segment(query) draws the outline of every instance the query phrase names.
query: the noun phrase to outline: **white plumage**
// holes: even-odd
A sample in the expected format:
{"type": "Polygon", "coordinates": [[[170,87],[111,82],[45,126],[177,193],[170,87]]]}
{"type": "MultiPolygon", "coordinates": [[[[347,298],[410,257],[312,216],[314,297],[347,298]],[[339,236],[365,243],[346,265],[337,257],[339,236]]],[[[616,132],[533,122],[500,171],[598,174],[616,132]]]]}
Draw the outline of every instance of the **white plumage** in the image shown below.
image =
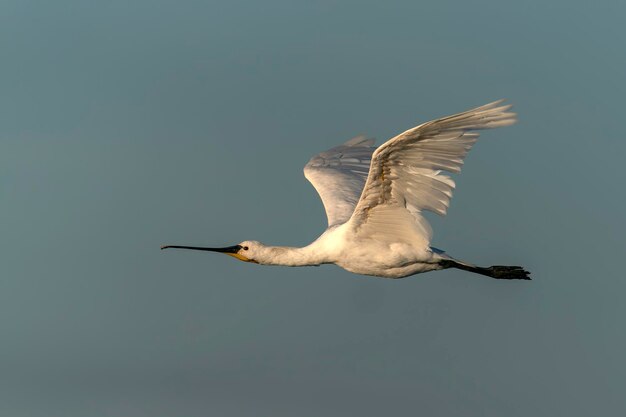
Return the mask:
{"type": "Polygon", "coordinates": [[[313,243],[303,248],[295,248],[267,246],[255,241],[248,241],[226,248],[213,248],[178,246],[163,246],[223,252],[242,260],[256,263],[292,266],[318,265],[325,263],[334,263],[352,272],[391,278],[399,278],[422,272],[453,267],[497,278],[510,279],[530,279],[527,272],[520,267],[498,266],[483,268],[453,259],[442,251],[430,247],[431,229],[422,212],[426,210],[442,215],[446,214],[455,184],[447,173],[459,173],[464,158],[478,138],[477,130],[507,126],[516,122],[515,113],[507,111],[512,107],[497,101],[471,110],[425,123],[403,132],[375,149],[373,139],[357,137],[313,157],[305,166],[304,173],[320,195],[328,217],[328,229],[313,243]]]}

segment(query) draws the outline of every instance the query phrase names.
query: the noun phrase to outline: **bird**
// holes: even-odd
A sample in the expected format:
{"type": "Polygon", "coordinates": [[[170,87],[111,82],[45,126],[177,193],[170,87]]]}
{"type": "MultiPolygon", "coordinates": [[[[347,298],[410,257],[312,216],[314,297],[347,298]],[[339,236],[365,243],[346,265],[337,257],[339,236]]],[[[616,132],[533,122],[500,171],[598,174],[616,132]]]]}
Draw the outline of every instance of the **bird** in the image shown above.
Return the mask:
{"type": "Polygon", "coordinates": [[[210,247],[166,245],[160,249],[175,248],[215,252],[229,255],[241,261],[264,265],[301,266],[318,266],[324,264],[334,264],[354,274],[396,279],[432,271],[454,268],[498,279],[530,280],[530,273],[522,267],[498,265],[482,267],[452,257],[443,250],[431,246],[432,230],[423,213],[428,211],[445,216],[456,184],[448,174],[459,173],[465,157],[480,136],[476,131],[512,125],[516,122],[516,113],[510,111],[511,106],[499,100],[460,113],[430,121],[409,129],[390,139],[379,147],[374,147],[374,140],[361,135],[313,157],[304,168],[304,175],[317,191],[323,203],[329,226],[314,242],[303,247],[270,246],[251,239],[228,247],[210,247]]]}

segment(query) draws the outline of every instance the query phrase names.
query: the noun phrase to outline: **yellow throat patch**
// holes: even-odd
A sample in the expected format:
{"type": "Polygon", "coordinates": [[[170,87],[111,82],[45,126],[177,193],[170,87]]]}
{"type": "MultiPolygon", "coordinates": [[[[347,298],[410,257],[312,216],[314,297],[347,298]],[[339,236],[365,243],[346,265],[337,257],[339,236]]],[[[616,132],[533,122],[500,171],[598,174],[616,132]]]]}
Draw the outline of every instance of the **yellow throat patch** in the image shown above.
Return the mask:
{"type": "Polygon", "coordinates": [[[246,262],[257,263],[259,263],[238,253],[225,253],[228,255],[233,257],[237,259],[246,262]]]}

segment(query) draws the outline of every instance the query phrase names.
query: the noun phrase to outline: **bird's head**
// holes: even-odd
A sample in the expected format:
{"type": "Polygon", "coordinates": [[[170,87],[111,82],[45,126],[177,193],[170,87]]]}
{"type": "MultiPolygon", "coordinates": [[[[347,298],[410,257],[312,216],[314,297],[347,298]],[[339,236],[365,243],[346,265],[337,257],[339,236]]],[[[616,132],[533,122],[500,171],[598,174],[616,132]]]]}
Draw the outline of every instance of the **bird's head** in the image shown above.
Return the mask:
{"type": "Polygon", "coordinates": [[[245,241],[233,246],[217,248],[188,246],[166,245],[161,247],[161,249],[176,248],[216,252],[223,253],[245,262],[259,263],[257,260],[261,252],[264,245],[256,241],[245,241]]]}
{"type": "Polygon", "coordinates": [[[230,255],[242,261],[247,262],[259,263],[258,259],[261,251],[264,245],[257,241],[244,241],[235,246],[239,248],[237,252],[230,255]]]}

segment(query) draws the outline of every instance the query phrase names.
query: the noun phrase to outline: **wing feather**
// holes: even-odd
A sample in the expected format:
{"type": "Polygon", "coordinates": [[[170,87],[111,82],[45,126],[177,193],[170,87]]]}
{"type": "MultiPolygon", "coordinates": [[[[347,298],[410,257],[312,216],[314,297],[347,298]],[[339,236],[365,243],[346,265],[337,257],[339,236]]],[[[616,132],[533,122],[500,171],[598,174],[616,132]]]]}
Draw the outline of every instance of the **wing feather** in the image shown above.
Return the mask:
{"type": "Polygon", "coordinates": [[[329,227],[344,223],[349,220],[362,193],[370,167],[371,156],[375,149],[373,139],[369,139],[363,136],[358,136],[341,145],[328,150],[313,157],[304,168],[304,175],[316,189],[324,205],[328,220],[329,227]]]}
{"type": "Polygon", "coordinates": [[[516,120],[514,112],[508,112],[511,106],[502,104],[501,100],[480,107],[425,123],[406,131],[384,143],[373,153],[369,173],[360,198],[350,219],[351,225],[363,236],[388,236],[390,240],[400,240],[419,245],[428,245],[432,234],[429,224],[421,213],[426,210],[442,215],[446,214],[455,184],[445,172],[460,173],[464,158],[479,136],[474,130],[494,128],[513,124],[516,120]],[[398,230],[403,230],[403,234],[394,234],[398,230]]]}

